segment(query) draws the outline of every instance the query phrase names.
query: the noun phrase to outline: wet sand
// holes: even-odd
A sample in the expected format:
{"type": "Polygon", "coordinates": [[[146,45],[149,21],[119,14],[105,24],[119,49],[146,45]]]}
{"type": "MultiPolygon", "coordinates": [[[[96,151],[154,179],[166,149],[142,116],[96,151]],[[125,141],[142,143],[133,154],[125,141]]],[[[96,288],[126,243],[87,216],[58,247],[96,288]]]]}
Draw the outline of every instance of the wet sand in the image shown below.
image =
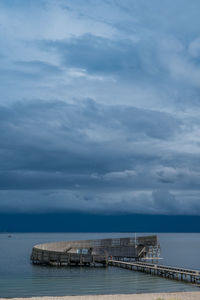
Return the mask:
{"type": "MultiPolygon", "coordinates": [[[[187,292],[169,293],[165,293],[145,294],[141,294],[115,295],[102,295],[74,296],[54,297],[42,297],[22,298],[12,298],[9,300],[62,300],[168,300],[200,300],[200,291],[198,292],[187,292]]],[[[4,299],[5,298],[0,298],[0,299],[4,299]]]]}

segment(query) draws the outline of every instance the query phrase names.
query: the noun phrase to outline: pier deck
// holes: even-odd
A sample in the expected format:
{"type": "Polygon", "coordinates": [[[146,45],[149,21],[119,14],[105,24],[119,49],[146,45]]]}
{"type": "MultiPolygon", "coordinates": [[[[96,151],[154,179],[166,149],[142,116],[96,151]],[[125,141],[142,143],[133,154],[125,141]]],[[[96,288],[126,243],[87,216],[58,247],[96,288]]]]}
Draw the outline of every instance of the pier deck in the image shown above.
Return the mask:
{"type": "Polygon", "coordinates": [[[113,266],[139,271],[148,273],[150,274],[159,276],[172,279],[196,283],[200,284],[200,272],[199,270],[195,270],[177,267],[173,267],[169,266],[154,264],[143,262],[128,262],[116,260],[109,260],[108,263],[113,266]]]}

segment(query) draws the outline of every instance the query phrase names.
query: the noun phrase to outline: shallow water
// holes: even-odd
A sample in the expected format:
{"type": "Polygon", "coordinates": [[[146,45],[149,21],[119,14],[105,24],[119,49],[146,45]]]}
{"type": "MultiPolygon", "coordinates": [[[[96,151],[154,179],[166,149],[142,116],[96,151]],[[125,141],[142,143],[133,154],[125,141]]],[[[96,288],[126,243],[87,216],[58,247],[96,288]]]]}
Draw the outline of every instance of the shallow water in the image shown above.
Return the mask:
{"type": "MultiPolygon", "coordinates": [[[[49,295],[55,296],[89,294],[145,293],[153,292],[186,291],[196,290],[200,291],[195,285],[183,283],[129,270],[112,267],[107,268],[65,267],[59,268],[53,267],[35,266],[30,263],[30,257],[32,246],[36,244],[57,241],[83,239],[90,239],[132,236],[135,234],[127,233],[37,233],[25,234],[13,234],[10,239],[7,234],[0,234],[0,297],[21,297],[49,295]]],[[[196,269],[200,269],[200,261],[199,257],[200,249],[200,234],[158,234],[159,239],[162,251],[161,256],[165,258],[159,262],[159,263],[196,269]]],[[[146,234],[137,234],[141,236],[146,234]]]]}

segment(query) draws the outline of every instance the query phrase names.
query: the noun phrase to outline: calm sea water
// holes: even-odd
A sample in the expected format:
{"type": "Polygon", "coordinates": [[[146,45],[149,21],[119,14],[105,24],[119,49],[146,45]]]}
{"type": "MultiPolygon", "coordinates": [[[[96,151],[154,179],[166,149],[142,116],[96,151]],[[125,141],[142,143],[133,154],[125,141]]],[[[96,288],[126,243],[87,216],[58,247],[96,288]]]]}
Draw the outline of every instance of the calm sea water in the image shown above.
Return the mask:
{"type": "MultiPolygon", "coordinates": [[[[183,291],[200,290],[200,288],[194,285],[161,278],[138,272],[112,267],[105,268],[67,267],[58,268],[54,267],[35,266],[30,263],[30,257],[32,246],[36,244],[50,242],[67,240],[104,238],[117,237],[134,236],[134,234],[126,233],[49,233],[30,233],[28,234],[13,234],[10,239],[7,234],[0,234],[0,297],[14,297],[43,296],[41,295],[52,296],[94,294],[142,293],[156,292],[183,291]]],[[[192,268],[200,270],[200,234],[173,234],[158,234],[159,239],[162,251],[161,255],[164,259],[160,261],[160,263],[177,266],[192,268]]],[[[138,234],[139,236],[146,234],[138,234]]]]}

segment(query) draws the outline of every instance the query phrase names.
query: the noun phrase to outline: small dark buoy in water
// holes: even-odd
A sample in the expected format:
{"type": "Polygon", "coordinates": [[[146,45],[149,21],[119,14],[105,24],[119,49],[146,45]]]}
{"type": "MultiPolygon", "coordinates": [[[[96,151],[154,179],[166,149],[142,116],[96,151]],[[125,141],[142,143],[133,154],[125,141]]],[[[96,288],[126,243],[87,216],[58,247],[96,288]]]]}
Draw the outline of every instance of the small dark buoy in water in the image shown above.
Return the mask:
{"type": "Polygon", "coordinates": [[[13,236],[9,235],[8,234],[8,238],[11,238],[13,236]]]}

